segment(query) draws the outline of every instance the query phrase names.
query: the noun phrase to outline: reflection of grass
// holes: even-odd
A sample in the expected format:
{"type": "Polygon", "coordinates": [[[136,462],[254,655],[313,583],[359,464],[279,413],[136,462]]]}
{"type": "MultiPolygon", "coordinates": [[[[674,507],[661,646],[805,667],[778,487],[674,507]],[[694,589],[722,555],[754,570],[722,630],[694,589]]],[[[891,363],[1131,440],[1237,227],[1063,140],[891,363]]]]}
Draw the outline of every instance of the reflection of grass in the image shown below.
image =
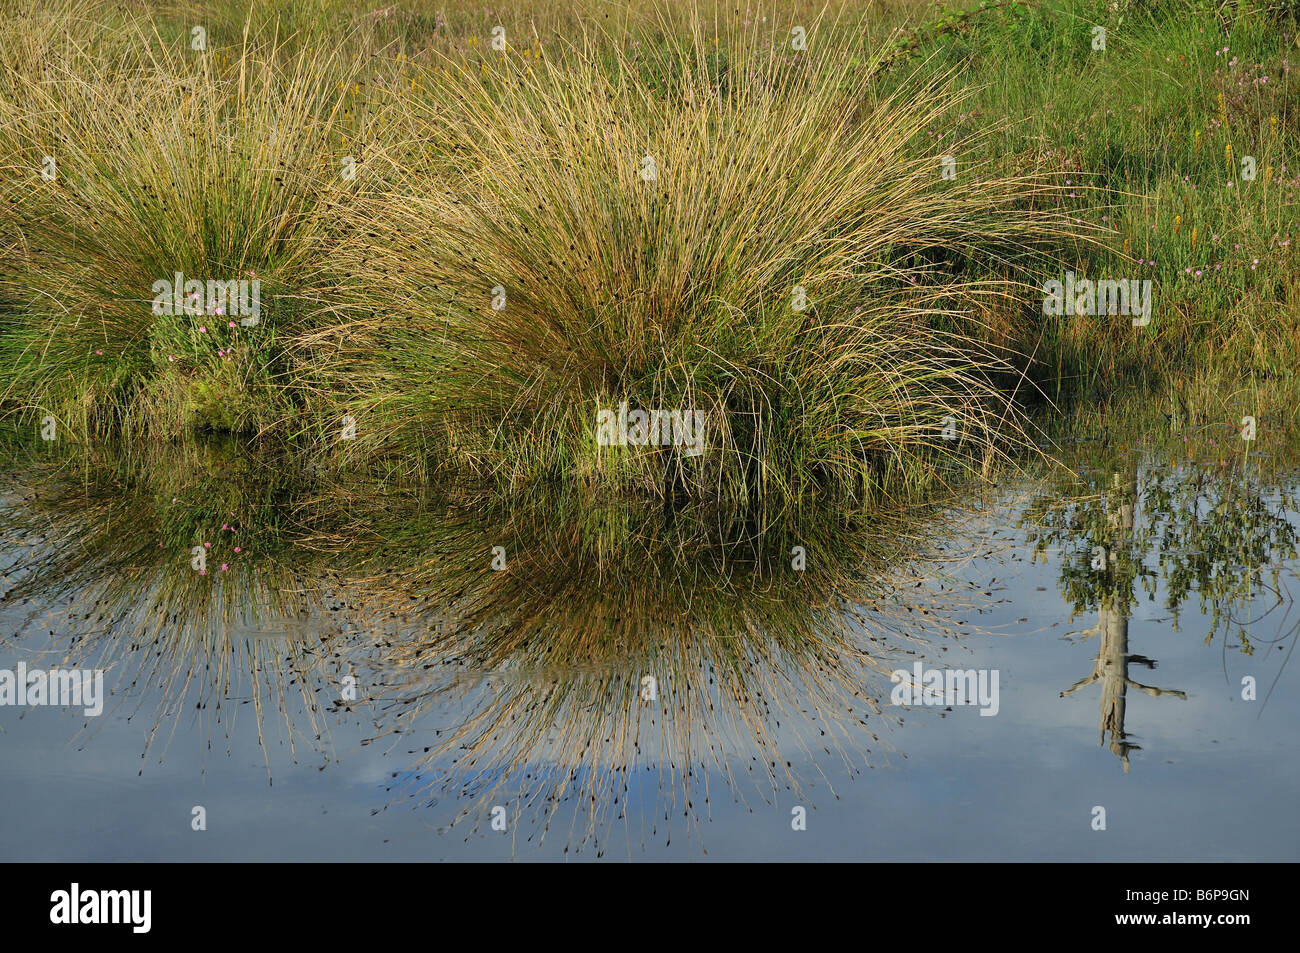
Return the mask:
{"type": "Polygon", "coordinates": [[[287,475],[271,476],[243,457],[211,444],[204,446],[134,448],[125,452],[101,449],[29,470],[15,493],[24,501],[6,510],[0,525],[6,539],[24,555],[10,573],[15,585],[5,593],[6,602],[31,605],[26,622],[14,636],[24,646],[48,629],[51,657],[75,656],[77,665],[120,672],[118,687],[157,693],[160,699],[148,747],[159,734],[165,739],[174,720],[198,710],[229,733],[243,698],[251,700],[259,738],[279,720],[291,753],[302,740],[317,745],[326,726],[307,676],[318,671],[328,635],[317,627],[272,640],[255,635],[265,628],[280,630],[320,604],[303,586],[301,556],[287,562],[285,550],[287,475]],[[191,548],[205,544],[206,572],[195,570],[191,548]]]}
{"type": "Polygon", "coordinates": [[[958,593],[916,592],[910,567],[928,550],[919,522],[904,510],[851,517],[815,516],[756,535],[719,529],[605,502],[544,494],[500,512],[477,510],[385,521],[377,503],[352,510],[357,531],[374,533],[373,574],[355,587],[380,614],[395,613],[402,636],[375,668],[376,690],[401,700],[387,729],[413,748],[417,763],[393,789],[415,799],[449,791],[471,800],[458,819],[478,822],[487,805],[509,803],[512,817],[534,817],[542,833],[563,816],[572,841],[606,849],[611,827],[627,824],[626,805],[647,770],[657,773],[660,812],[672,804],[686,813],[688,831],[711,804],[707,778],[721,775],[737,799],[804,793],[791,761],[826,757],[854,769],[860,748],[879,740],[875,728],[894,662],[923,648],[929,638],[960,632],[946,612],[964,604],[958,593]],[[454,713],[449,725],[427,739],[420,719],[433,710],[454,713]],[[506,569],[491,570],[494,545],[505,550],[506,569]],[[807,554],[805,571],[791,568],[795,545],[807,554]],[[644,698],[651,677],[658,699],[644,698]]]}
{"type": "Polygon", "coordinates": [[[526,775],[537,780],[512,810],[533,813],[544,830],[566,794],[584,803],[573,837],[603,847],[608,823],[621,813],[634,772],[658,771],[659,809],[686,798],[691,827],[713,798],[705,779],[717,771],[738,798],[803,791],[793,761],[826,757],[854,769],[877,740],[888,671],[909,661],[932,640],[963,631],[948,615],[968,602],[959,592],[915,591],[914,562],[932,553],[941,520],[900,508],[847,515],[822,512],[764,527],[711,523],[690,509],[673,516],[584,496],[541,493],[504,508],[469,509],[410,490],[264,478],[266,458],[239,465],[210,447],[73,457],[38,469],[25,479],[40,492],[5,514],[5,536],[36,543],[13,571],[17,586],[6,599],[31,600],[35,613],[18,637],[29,648],[51,630],[47,652],[122,670],[122,683],[159,693],[155,734],[196,706],[220,719],[247,698],[259,725],[317,747],[327,728],[318,696],[338,699],[342,674],[358,674],[361,705],[376,711],[378,736],[417,739],[448,705],[461,715],[415,758],[413,796],[438,783],[479,805],[503,796],[526,775]],[[200,577],[189,563],[189,546],[230,519],[254,549],[241,568],[200,577]],[[647,675],[657,680],[654,703],[641,699],[647,675]],[[495,545],[505,551],[505,570],[491,569],[495,545]],[[794,569],[794,547],[803,547],[805,569],[794,569]]]}

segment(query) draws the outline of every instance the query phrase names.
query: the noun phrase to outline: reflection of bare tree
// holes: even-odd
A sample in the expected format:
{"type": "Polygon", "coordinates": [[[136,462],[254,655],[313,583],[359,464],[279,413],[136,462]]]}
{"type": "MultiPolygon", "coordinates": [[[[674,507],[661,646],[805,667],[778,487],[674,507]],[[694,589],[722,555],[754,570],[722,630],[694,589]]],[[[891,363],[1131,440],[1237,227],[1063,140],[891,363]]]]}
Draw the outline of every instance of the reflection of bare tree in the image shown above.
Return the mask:
{"type": "Polygon", "coordinates": [[[1140,664],[1151,670],[1157,666],[1154,660],[1128,652],[1129,619],[1112,601],[1108,601],[1099,607],[1099,622],[1095,628],[1083,634],[1086,638],[1101,634],[1101,643],[1092,673],[1061,693],[1062,698],[1098,681],[1102,681],[1100,733],[1099,744],[1105,744],[1106,734],[1110,734],[1110,750],[1121,759],[1125,774],[1129,769],[1129,751],[1140,750],[1140,746],[1129,741],[1125,726],[1127,688],[1132,687],[1154,697],[1170,695],[1183,699],[1187,697],[1183,691],[1162,689],[1142,684],[1128,677],[1129,664],[1140,664]]]}
{"type": "Polygon", "coordinates": [[[1295,449],[1271,431],[1275,444],[1256,458],[1231,426],[1207,425],[1197,431],[1157,431],[1146,417],[1129,418],[1104,414],[1105,440],[1079,440],[1065,462],[1071,470],[1057,474],[1021,518],[1037,554],[1059,552],[1059,587],[1075,615],[1096,609],[1098,624],[1081,635],[1101,638],[1093,673],[1062,693],[1065,697],[1097,682],[1102,683],[1101,735],[1128,771],[1130,751],[1138,750],[1125,726],[1127,689],[1134,688],[1153,696],[1186,697],[1181,691],[1147,686],[1128,677],[1131,664],[1155,668],[1154,660],[1129,652],[1128,620],[1137,598],[1154,599],[1160,588],[1177,633],[1180,608],[1195,597],[1208,624],[1207,644],[1222,632],[1225,652],[1232,634],[1244,654],[1251,654],[1257,634],[1246,630],[1256,622],[1255,601],[1262,595],[1282,605],[1279,571],[1297,552],[1294,481],[1288,466],[1295,449]]]}
{"type": "MultiPolygon", "coordinates": [[[[1099,744],[1105,744],[1108,732],[1110,736],[1110,750],[1121,760],[1125,774],[1129,769],[1129,752],[1142,749],[1130,741],[1125,725],[1127,690],[1132,687],[1154,697],[1169,695],[1186,700],[1184,691],[1162,689],[1140,683],[1129,677],[1129,666],[1136,663],[1154,671],[1156,663],[1153,659],[1128,652],[1129,634],[1128,593],[1112,589],[1101,596],[1098,607],[1098,625],[1082,634],[1085,639],[1100,635],[1100,645],[1092,673],[1061,693],[1065,697],[1096,682],[1101,681],[1099,744]]],[[[1113,566],[1137,564],[1141,555],[1133,553],[1133,532],[1138,501],[1137,466],[1132,464],[1123,477],[1119,471],[1112,473],[1112,487],[1106,501],[1106,521],[1107,533],[1101,554],[1106,563],[1102,572],[1111,572],[1113,566]]]]}

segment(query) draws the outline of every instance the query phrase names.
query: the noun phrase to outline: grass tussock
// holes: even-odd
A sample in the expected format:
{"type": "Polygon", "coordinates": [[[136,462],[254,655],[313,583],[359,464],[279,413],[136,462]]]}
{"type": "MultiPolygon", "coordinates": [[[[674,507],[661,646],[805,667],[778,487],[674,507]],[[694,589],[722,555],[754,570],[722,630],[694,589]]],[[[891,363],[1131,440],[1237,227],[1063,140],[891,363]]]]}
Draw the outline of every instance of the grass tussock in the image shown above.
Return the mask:
{"type": "Polygon", "coordinates": [[[380,454],[403,454],[415,445],[504,486],[570,477],[669,495],[676,490],[744,506],[759,500],[787,503],[811,490],[841,497],[872,493],[886,474],[920,480],[921,460],[983,462],[1015,428],[1010,404],[995,378],[1013,367],[985,332],[990,316],[1013,294],[1013,276],[1049,241],[1072,231],[1046,206],[1053,189],[1028,172],[1004,175],[984,166],[950,182],[920,134],[959,97],[945,78],[877,96],[863,72],[836,58],[791,57],[778,45],[754,39],[743,62],[721,67],[698,32],[692,45],[648,72],[675,78],[667,90],[645,82],[646,66],[619,57],[613,65],[582,49],[518,72],[446,62],[414,82],[424,93],[401,103],[410,140],[376,157],[382,188],[361,194],[348,212],[384,229],[353,228],[334,258],[343,275],[333,322],[306,340],[339,414],[362,420],[359,443],[380,454]],[[601,446],[597,414],[623,406],[701,413],[706,452],[690,456],[679,446],[601,446]]]}
{"type": "Polygon", "coordinates": [[[292,338],[319,287],[318,270],[329,237],[327,209],[343,189],[339,179],[323,168],[344,98],[322,80],[342,64],[330,59],[245,51],[227,65],[152,45],[143,24],[132,25],[136,41],[122,49],[81,49],[70,34],[35,37],[4,65],[0,109],[5,154],[13,157],[4,185],[3,236],[8,245],[0,271],[0,299],[6,312],[0,335],[5,402],[21,417],[52,415],[69,436],[93,437],[122,432],[173,435],[192,427],[244,433],[270,427],[303,403],[286,342],[292,338]],[[229,308],[204,302],[179,315],[159,311],[155,283],[178,274],[203,282],[259,281],[261,299],[256,325],[245,328],[229,308]]]}

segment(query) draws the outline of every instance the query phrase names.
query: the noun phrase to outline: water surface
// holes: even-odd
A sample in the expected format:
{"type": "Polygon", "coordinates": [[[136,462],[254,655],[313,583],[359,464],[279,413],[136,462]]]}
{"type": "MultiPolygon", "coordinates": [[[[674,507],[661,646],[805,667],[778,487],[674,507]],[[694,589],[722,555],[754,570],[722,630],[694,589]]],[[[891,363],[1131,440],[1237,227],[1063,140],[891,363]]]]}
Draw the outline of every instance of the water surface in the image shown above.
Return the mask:
{"type": "Polygon", "coordinates": [[[63,707],[0,707],[0,856],[13,860],[320,860],[395,859],[1297,860],[1297,667],[1289,662],[1299,626],[1295,448],[1281,436],[1241,442],[1231,420],[1080,415],[1056,436],[1055,463],[1035,462],[991,487],[958,488],[941,499],[850,515],[811,511],[757,524],[673,517],[629,502],[538,491],[507,504],[344,477],[257,445],[205,440],[167,448],[20,448],[16,477],[4,487],[0,666],[102,668],[110,696],[99,718],[63,707]],[[892,671],[923,668],[997,673],[996,715],[972,705],[894,705],[892,671]],[[195,806],[205,808],[206,830],[191,829],[195,806]]]}

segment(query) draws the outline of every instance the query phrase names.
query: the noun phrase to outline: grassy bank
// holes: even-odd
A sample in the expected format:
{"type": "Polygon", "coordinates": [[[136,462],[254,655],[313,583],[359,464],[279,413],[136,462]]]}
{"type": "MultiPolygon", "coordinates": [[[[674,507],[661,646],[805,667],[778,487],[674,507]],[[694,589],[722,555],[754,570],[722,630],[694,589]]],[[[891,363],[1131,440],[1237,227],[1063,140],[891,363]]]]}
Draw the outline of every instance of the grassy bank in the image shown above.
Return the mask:
{"type": "Polygon", "coordinates": [[[1277,4],[991,2],[950,12],[912,3],[755,6],[549,5],[350,8],[340,3],[122,7],[74,0],[52,8],[8,1],[0,12],[0,414],[19,434],[85,441],[123,434],[171,439],[194,429],[292,438],[326,461],[510,491],[537,482],[574,482],[671,502],[704,499],[738,510],[912,495],[989,468],[1027,446],[1022,410],[1046,399],[1064,407],[1134,386],[1184,408],[1205,394],[1295,383],[1300,296],[1292,235],[1297,177],[1296,23],[1277,4]],[[1043,285],[1070,270],[1081,278],[1152,281],[1151,322],[1135,327],[1126,315],[1044,315],[1043,285]],[[698,455],[683,441],[605,444],[598,415],[623,408],[682,412],[703,434],[698,455]],[[236,314],[230,301],[160,306],[156,281],[258,281],[257,315],[236,314]]]}

